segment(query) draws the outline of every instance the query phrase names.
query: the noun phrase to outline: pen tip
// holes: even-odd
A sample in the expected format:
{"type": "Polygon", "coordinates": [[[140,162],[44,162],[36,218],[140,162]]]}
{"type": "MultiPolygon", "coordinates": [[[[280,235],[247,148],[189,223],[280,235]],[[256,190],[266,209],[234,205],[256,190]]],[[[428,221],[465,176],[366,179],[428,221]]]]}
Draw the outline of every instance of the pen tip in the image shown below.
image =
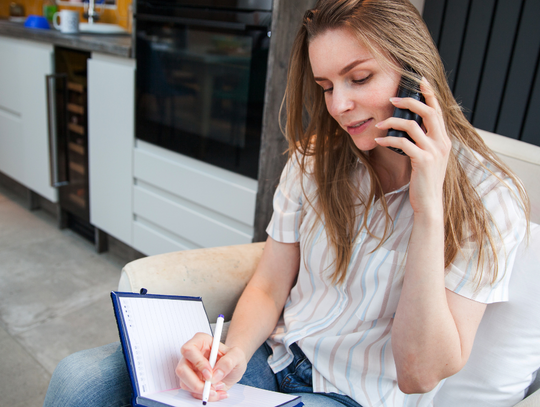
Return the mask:
{"type": "Polygon", "coordinates": [[[202,404],[205,405],[208,403],[205,401],[203,401],[202,404]]]}

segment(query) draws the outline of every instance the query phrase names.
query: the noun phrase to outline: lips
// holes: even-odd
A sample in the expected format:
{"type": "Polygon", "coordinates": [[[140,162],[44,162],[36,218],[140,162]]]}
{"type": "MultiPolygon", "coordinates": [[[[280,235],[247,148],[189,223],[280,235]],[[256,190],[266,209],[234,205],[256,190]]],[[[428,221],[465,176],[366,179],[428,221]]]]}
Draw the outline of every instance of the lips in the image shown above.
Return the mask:
{"type": "Polygon", "coordinates": [[[345,126],[348,132],[351,133],[357,133],[357,134],[363,131],[369,124],[372,120],[371,118],[362,121],[354,122],[345,126]]]}

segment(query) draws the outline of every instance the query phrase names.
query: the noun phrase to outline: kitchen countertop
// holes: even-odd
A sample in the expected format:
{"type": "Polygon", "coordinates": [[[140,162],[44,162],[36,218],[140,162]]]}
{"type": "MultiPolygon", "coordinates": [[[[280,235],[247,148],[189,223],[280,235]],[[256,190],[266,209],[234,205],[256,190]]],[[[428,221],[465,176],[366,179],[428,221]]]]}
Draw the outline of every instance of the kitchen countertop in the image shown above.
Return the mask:
{"type": "Polygon", "coordinates": [[[73,34],[63,34],[53,28],[48,30],[27,28],[21,23],[16,23],[8,20],[0,18],[0,36],[5,36],[20,39],[30,40],[87,51],[93,51],[128,58],[132,58],[132,39],[130,34],[118,34],[110,35],[85,33],[73,34]]]}

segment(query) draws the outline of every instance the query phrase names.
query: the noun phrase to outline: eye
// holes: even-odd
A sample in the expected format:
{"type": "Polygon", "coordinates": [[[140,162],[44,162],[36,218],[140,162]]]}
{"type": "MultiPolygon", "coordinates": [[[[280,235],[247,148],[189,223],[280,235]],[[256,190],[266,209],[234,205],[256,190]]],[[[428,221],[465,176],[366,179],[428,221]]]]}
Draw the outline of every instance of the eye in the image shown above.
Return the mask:
{"type": "Polygon", "coordinates": [[[361,79],[351,81],[356,84],[361,84],[366,83],[370,78],[371,80],[372,74],[369,75],[361,79]]]}
{"type": "Polygon", "coordinates": [[[333,87],[331,87],[329,88],[324,89],[323,87],[323,94],[328,93],[326,92],[331,92],[333,89],[333,87]]]}

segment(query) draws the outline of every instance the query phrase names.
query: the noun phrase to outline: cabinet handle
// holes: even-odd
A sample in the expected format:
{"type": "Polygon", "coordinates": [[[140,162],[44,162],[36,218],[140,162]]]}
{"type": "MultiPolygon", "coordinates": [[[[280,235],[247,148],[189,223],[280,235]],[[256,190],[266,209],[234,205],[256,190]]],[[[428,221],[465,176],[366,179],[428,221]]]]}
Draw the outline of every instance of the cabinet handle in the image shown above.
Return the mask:
{"type": "Polygon", "coordinates": [[[50,170],[51,186],[56,187],[64,186],[69,184],[68,173],[66,166],[67,162],[65,132],[66,134],[65,126],[67,94],[67,74],[52,74],[46,76],[47,100],[48,122],[49,153],[50,155],[50,170]],[[57,97],[58,93],[63,95],[63,103],[58,104],[57,97]],[[57,81],[63,81],[63,87],[57,88],[57,81]],[[63,140],[60,140],[60,133],[64,134],[63,140]],[[59,128],[59,120],[61,127],[59,128]]]}

